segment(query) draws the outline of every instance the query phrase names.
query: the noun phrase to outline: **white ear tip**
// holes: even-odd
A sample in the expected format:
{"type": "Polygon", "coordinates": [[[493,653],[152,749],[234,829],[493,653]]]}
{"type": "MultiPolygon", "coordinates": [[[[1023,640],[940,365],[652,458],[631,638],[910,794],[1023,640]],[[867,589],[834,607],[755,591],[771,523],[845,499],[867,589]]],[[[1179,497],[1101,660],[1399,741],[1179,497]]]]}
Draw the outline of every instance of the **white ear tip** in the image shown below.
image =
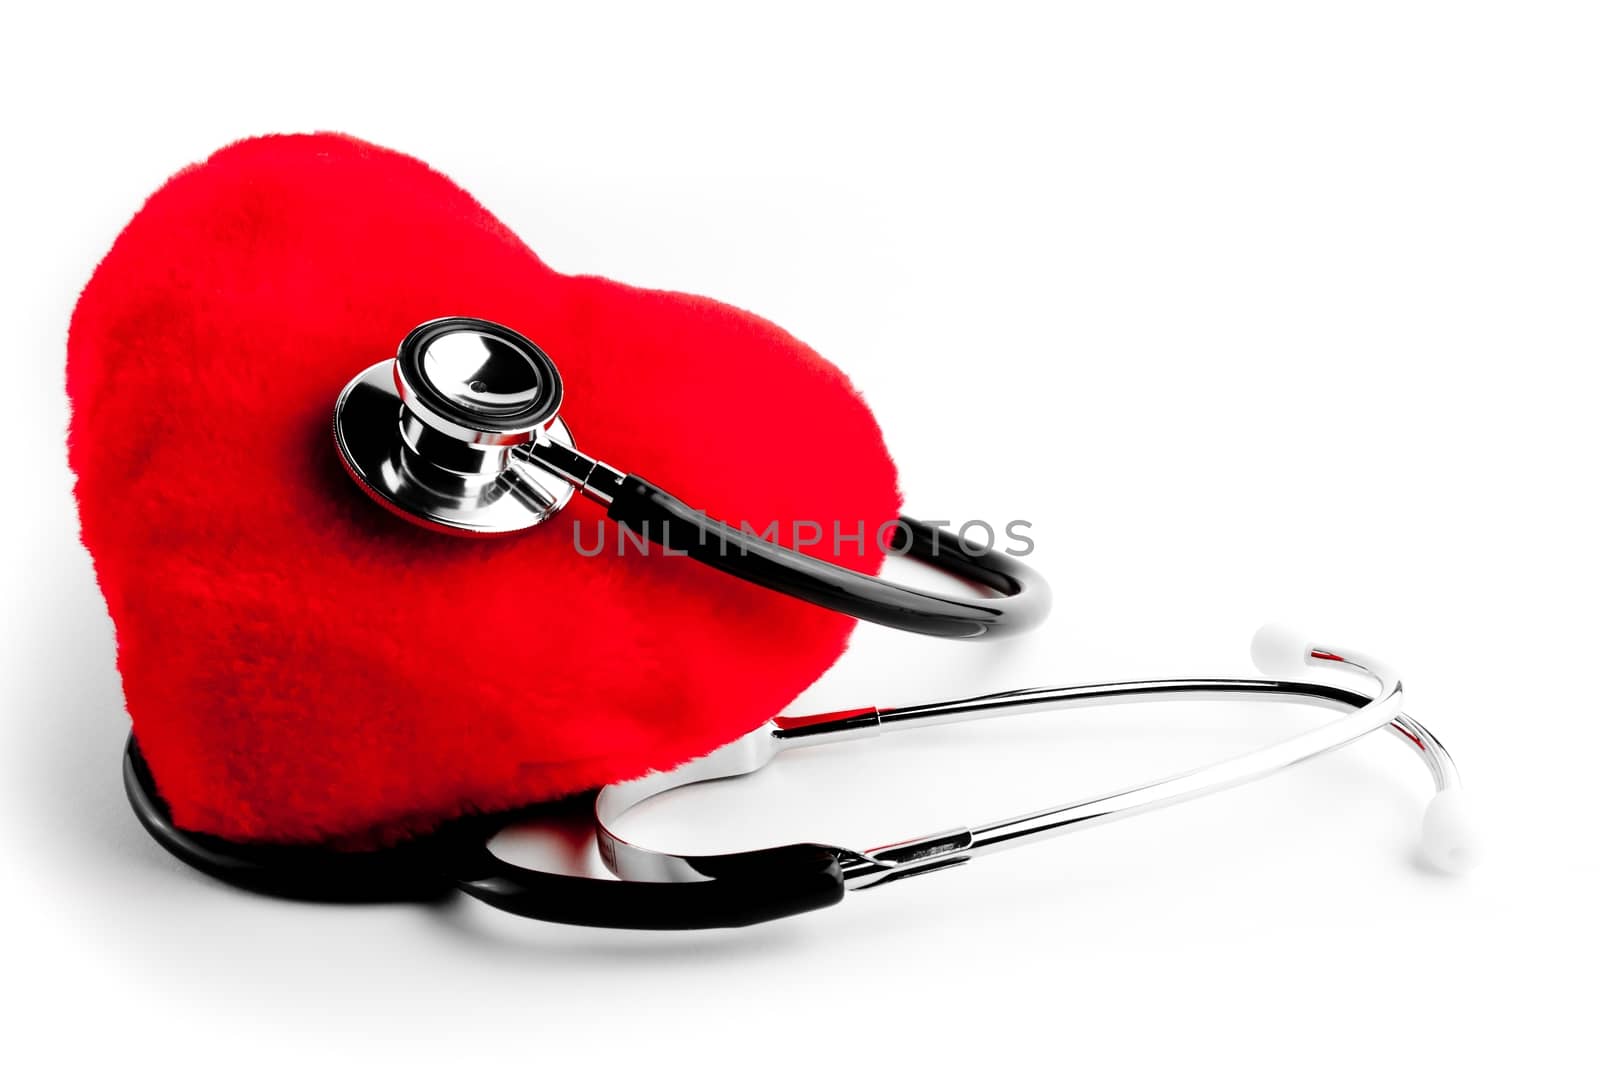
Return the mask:
{"type": "Polygon", "coordinates": [[[1470,816],[1470,809],[1462,789],[1450,788],[1438,793],[1428,805],[1423,818],[1421,848],[1423,858],[1435,868],[1450,874],[1462,874],[1476,866],[1481,859],[1481,846],[1470,816]]]}
{"type": "Polygon", "coordinates": [[[1293,630],[1280,624],[1268,623],[1260,628],[1253,637],[1250,650],[1253,663],[1259,672],[1270,675],[1295,673],[1306,669],[1311,643],[1293,630]]]}

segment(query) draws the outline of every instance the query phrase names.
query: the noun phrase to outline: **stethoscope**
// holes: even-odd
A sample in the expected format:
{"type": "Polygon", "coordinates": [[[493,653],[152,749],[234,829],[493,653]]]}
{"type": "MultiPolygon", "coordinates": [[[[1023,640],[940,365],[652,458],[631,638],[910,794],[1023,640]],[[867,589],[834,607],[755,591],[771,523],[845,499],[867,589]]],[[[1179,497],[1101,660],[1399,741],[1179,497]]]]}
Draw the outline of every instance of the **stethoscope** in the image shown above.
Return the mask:
{"type": "MultiPolygon", "coordinates": [[[[589,926],[660,929],[744,926],[836,904],[847,892],[964,864],[979,855],[1152,810],[1252,781],[1387,727],[1416,751],[1432,772],[1436,793],[1423,819],[1422,854],[1441,871],[1464,872],[1478,858],[1454,763],[1433,734],[1401,711],[1401,684],[1393,671],[1359,652],[1307,642],[1268,626],[1252,642],[1252,657],[1263,674],[1292,674],[1313,665],[1361,676],[1373,693],[1298,678],[1169,679],[1009,691],[961,700],[802,718],[781,718],[683,767],[601,789],[594,799],[593,824],[602,859],[616,880],[542,871],[509,863],[489,849],[492,837],[528,812],[460,820],[425,838],[376,852],[340,852],[306,846],[243,844],[176,828],[132,736],[123,759],[125,789],[142,824],[163,846],[188,864],[231,883],[275,895],[322,900],[420,900],[460,891],[520,916],[589,926]],[[667,790],[753,773],[790,749],[945,723],[1053,708],[1171,700],[1252,699],[1326,706],[1344,713],[1335,720],[1251,753],[1128,789],[1032,813],[866,849],[804,843],[730,854],[691,856],[650,849],[620,835],[618,822],[630,808],[667,790]]],[[[545,522],[577,494],[605,504],[609,516],[659,544],[770,589],[877,623],[943,637],[989,638],[1037,626],[1049,609],[1049,588],[1035,572],[1004,552],[977,549],[941,528],[901,518],[902,546],[912,555],[997,593],[992,598],[927,593],[839,567],[718,522],[645,481],[578,452],[558,413],[562,384],[548,355],[517,332],[484,320],[453,318],[424,323],[404,338],[395,357],[358,374],[337,398],[332,429],[347,472],[382,506],[420,525],[466,535],[507,535],[545,522]]]]}
{"type": "Polygon", "coordinates": [[[333,423],[336,446],[346,470],[375,501],[407,520],[444,532],[475,536],[508,535],[546,522],[578,494],[606,507],[608,517],[662,547],[773,590],[868,621],[932,636],[983,639],[1019,633],[1038,625],[1050,610],[1049,586],[1035,571],[1004,551],[976,547],[948,530],[902,516],[891,532],[887,547],[999,594],[982,597],[921,591],[829,563],[711,518],[647,481],[579,452],[561,416],[562,381],[550,357],[526,337],[495,322],[457,317],[425,322],[403,338],[395,358],[374,365],[352,379],[336,400],[333,423]]]}

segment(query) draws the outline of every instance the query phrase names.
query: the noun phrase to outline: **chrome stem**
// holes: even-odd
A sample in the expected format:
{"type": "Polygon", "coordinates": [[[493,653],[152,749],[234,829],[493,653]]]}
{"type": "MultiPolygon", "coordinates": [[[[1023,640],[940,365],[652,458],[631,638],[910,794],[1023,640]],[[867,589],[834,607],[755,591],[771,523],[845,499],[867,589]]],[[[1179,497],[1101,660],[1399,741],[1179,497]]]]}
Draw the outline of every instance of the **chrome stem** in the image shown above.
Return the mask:
{"type": "Polygon", "coordinates": [[[577,450],[569,444],[543,434],[510,450],[511,467],[515,470],[518,464],[527,464],[560,477],[575,488],[582,496],[609,507],[621,490],[626,474],[577,450]]]}

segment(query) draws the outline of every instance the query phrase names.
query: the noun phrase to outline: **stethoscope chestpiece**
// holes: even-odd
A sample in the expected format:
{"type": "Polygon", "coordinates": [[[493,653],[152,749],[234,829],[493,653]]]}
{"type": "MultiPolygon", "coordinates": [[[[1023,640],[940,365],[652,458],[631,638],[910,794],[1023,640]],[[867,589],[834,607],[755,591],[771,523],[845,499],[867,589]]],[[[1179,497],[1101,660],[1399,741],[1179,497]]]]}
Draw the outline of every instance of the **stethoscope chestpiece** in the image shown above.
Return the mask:
{"type": "Polygon", "coordinates": [[[569,479],[516,458],[516,449],[546,440],[570,447],[573,439],[558,414],[562,396],[562,382],[552,360],[527,338],[499,324],[473,318],[442,318],[418,326],[401,341],[396,357],[363,370],[340,394],[334,411],[334,436],[343,465],[369,495],[395,513],[421,525],[460,534],[493,535],[516,532],[544,522],[570,500],[576,490],[569,479]]]}

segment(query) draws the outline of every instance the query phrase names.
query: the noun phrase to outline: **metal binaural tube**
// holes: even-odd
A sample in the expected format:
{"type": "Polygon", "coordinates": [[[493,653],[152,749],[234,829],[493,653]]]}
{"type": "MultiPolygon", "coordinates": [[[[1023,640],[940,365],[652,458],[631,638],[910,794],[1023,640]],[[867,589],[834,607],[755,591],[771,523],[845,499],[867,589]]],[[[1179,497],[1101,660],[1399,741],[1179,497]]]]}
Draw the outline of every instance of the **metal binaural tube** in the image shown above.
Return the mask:
{"type": "MultiPolygon", "coordinates": [[[[1259,679],[1163,679],[1073,686],[1029,688],[954,700],[873,710],[862,714],[813,723],[794,719],[774,733],[782,748],[794,748],[825,744],[878,732],[891,732],[1030,713],[1057,706],[1097,707],[1158,702],[1203,702],[1233,699],[1257,700],[1340,707],[1343,711],[1366,704],[1368,698],[1337,687],[1307,681],[1259,679]]],[[[1457,785],[1458,773],[1443,746],[1427,728],[1406,714],[1399,714],[1388,725],[1395,737],[1417,752],[1429,768],[1437,790],[1457,785]]]]}
{"type": "MultiPolygon", "coordinates": [[[[1301,688],[1302,683],[1266,682],[1260,685],[1212,680],[1183,680],[1090,687],[1078,699],[1103,703],[1162,698],[1203,699],[1225,692],[1235,696],[1271,694],[1280,699],[1299,696],[1320,703],[1331,700],[1352,707],[1345,717],[1253,752],[1131,788],[970,828],[961,853],[974,856],[1118,820],[1253,781],[1317,755],[1330,752],[1390,723],[1400,715],[1401,686],[1398,678],[1376,661],[1348,650],[1313,645],[1308,656],[1326,665],[1362,673],[1378,682],[1379,694],[1356,705],[1349,693],[1324,686],[1321,694],[1301,688]]],[[[909,873],[909,867],[925,864],[949,865],[947,849],[906,861],[883,863],[879,850],[869,850],[849,859],[844,871],[847,884],[864,887],[909,873]]],[[[1436,744],[1422,750],[1440,790],[1455,781],[1454,767],[1445,751],[1436,744]]],[[[893,846],[902,852],[924,843],[939,850],[952,839],[947,832],[893,846]]]]}
{"type": "Polygon", "coordinates": [[[728,747],[670,772],[602,790],[596,802],[597,828],[608,864],[621,877],[668,881],[705,877],[699,859],[658,852],[628,843],[608,826],[634,804],[666,790],[716,778],[751,774],[784,750],[859,738],[882,732],[1024,713],[1062,706],[1088,707],[1159,701],[1263,700],[1332,707],[1346,713],[1339,719],[1247,754],[1130,788],[972,827],[960,827],[864,851],[836,848],[846,888],[862,888],[964,863],[974,856],[1145,812],[1253,781],[1387,727],[1428,765],[1437,794],[1424,823],[1424,854],[1445,869],[1462,870],[1477,858],[1470,832],[1459,820],[1459,777],[1452,759],[1430,730],[1400,710],[1401,686],[1393,672],[1368,656],[1338,647],[1304,644],[1292,661],[1356,673],[1376,683],[1377,695],[1301,679],[1165,679],[1015,690],[958,700],[801,719],[781,719],[728,747]]]}

